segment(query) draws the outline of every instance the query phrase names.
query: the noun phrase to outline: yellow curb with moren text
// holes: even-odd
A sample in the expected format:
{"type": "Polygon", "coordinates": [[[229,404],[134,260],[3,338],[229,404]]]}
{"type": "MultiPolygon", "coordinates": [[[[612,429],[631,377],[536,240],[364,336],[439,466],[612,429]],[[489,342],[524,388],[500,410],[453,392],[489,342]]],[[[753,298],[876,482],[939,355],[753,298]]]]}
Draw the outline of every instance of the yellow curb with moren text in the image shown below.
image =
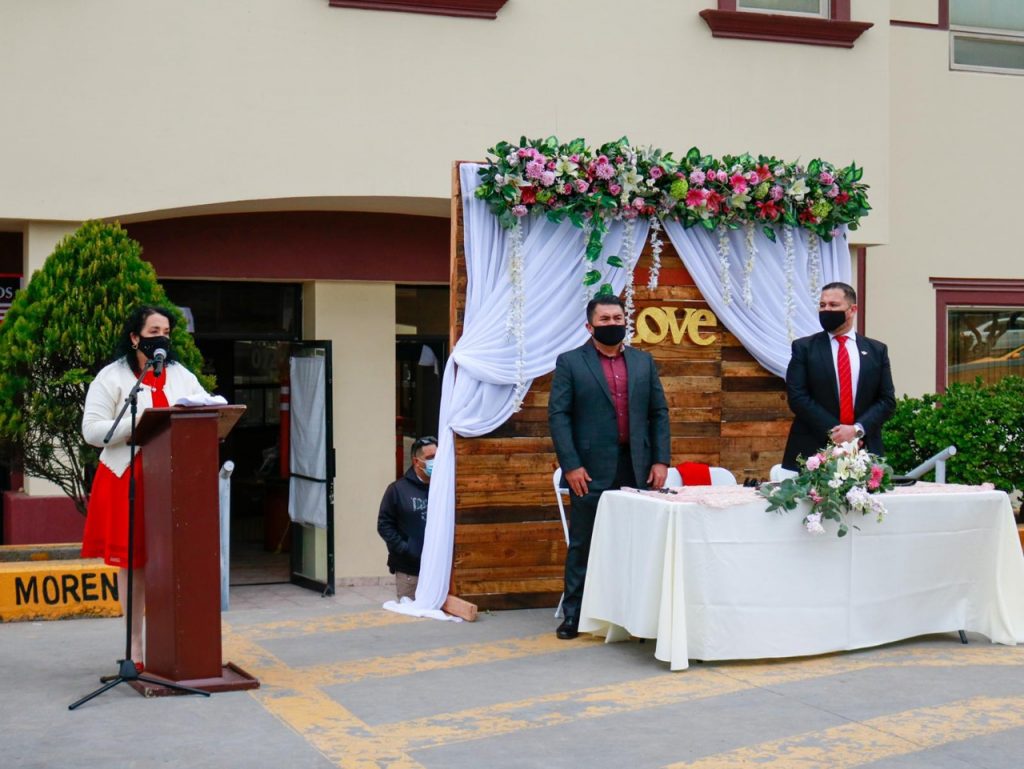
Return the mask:
{"type": "Polygon", "coordinates": [[[101,559],[70,559],[43,561],[17,561],[0,563],[0,622],[81,617],[112,617],[121,615],[117,584],[117,568],[104,564],[101,559]]]}

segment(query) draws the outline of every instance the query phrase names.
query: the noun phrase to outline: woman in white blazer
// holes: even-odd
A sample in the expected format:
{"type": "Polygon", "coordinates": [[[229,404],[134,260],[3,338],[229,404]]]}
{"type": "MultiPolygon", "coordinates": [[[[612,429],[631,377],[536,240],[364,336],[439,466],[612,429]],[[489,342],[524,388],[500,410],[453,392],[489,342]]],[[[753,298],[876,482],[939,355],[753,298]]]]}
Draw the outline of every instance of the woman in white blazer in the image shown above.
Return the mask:
{"type": "Polygon", "coordinates": [[[82,426],[83,436],[89,444],[103,448],[90,493],[82,550],[82,557],[102,557],[107,564],[119,567],[118,579],[119,595],[124,609],[127,595],[127,568],[133,568],[131,653],[138,669],[142,670],[142,634],[145,600],[144,566],[146,562],[144,500],[141,454],[136,450],[134,467],[135,483],[135,521],[131,564],[128,560],[128,500],[131,420],[127,415],[119,424],[109,443],[103,443],[140,373],[158,349],[166,353],[166,363],[158,377],[150,367],[143,379],[137,402],[139,415],[150,407],[167,407],[186,397],[208,397],[194,374],[178,362],[169,340],[175,317],[165,308],[145,306],[135,310],[127,320],[113,361],[101,370],[90,385],[86,398],[82,426]]]}

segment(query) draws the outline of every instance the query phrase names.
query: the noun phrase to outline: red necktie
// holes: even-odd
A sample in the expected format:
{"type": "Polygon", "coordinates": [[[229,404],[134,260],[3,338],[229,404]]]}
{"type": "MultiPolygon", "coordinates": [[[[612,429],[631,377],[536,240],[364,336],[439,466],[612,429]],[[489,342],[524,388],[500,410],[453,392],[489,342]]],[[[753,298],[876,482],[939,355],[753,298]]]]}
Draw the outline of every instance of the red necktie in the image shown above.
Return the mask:
{"type": "Polygon", "coordinates": [[[844,334],[835,337],[839,343],[837,361],[839,381],[840,423],[844,425],[854,425],[854,403],[850,359],[845,344],[848,338],[844,334]]]}

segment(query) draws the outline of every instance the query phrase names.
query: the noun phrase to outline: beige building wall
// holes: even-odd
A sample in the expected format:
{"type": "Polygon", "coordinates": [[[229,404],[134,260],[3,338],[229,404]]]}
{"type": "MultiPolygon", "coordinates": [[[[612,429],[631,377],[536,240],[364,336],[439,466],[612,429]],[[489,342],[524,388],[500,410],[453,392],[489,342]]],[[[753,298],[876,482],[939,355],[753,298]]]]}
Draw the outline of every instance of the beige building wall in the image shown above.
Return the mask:
{"type": "Polygon", "coordinates": [[[867,332],[889,343],[897,393],[916,395],[935,391],[935,295],[929,277],[1024,278],[1014,224],[1020,217],[1019,183],[1024,176],[1020,126],[1024,125],[1024,77],[949,70],[949,32],[926,29],[891,27],[891,236],[887,246],[868,249],[867,332]]]}
{"type": "Polygon", "coordinates": [[[479,159],[497,140],[531,136],[584,137],[595,144],[627,135],[634,141],[684,153],[692,144],[712,153],[770,152],[789,160],[819,156],[841,164],[854,160],[865,167],[875,209],[859,237],[865,243],[888,239],[888,6],[875,0],[853,0],[853,17],[876,23],[852,49],[715,39],[698,13],[715,0],[511,0],[493,21],[327,7],[327,0],[177,0],[68,0],[56,8],[50,3],[19,3],[0,11],[0,74],[7,113],[18,119],[0,121],[0,148],[6,182],[0,187],[0,220],[118,217],[207,206],[226,211],[239,201],[254,201],[247,207],[313,207],[430,211],[446,217],[452,159],[479,159]]]}
{"type": "Polygon", "coordinates": [[[334,507],[336,578],[343,583],[345,578],[388,575],[386,547],[376,533],[377,513],[385,487],[394,480],[395,450],[395,284],[362,282],[318,282],[305,284],[303,298],[303,330],[305,339],[333,340],[333,436],[336,460],[334,507]]]}

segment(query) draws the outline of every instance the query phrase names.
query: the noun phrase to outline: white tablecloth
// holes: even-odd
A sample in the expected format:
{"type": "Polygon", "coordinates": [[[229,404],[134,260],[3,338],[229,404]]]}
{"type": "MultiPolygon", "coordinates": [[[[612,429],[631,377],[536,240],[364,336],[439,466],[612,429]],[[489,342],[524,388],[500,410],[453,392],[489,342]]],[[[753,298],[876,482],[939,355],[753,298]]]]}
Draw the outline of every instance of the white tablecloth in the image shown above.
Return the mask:
{"type": "Polygon", "coordinates": [[[614,641],[632,636],[657,639],[655,656],[677,670],[687,668],[689,659],[713,660],[789,657],[868,647],[924,634],[962,630],[977,632],[1001,644],[1024,643],[1024,560],[1007,495],[994,491],[920,493],[884,495],[889,515],[880,525],[870,516],[850,520],[861,528],[842,538],[835,537],[834,522],[827,535],[808,535],[801,523],[803,511],[769,515],[761,497],[723,509],[700,503],[681,503],[628,491],[606,492],[600,500],[593,536],[579,628],[614,641]]]}

